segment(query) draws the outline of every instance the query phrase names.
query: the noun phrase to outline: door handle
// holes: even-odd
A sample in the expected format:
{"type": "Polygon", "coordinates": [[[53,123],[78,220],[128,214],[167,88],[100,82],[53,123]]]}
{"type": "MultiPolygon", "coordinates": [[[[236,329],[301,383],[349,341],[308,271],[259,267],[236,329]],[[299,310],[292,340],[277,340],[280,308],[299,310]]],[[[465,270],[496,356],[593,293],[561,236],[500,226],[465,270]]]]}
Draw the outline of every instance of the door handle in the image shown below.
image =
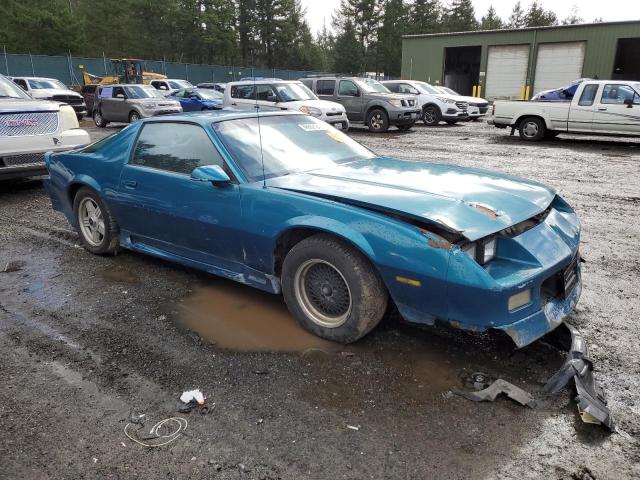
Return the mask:
{"type": "Polygon", "coordinates": [[[137,182],[133,180],[127,180],[129,181],[124,181],[123,184],[125,188],[134,189],[137,187],[137,182]]]}
{"type": "Polygon", "coordinates": [[[601,111],[606,111],[607,109],[607,107],[598,107],[598,110],[601,111]]]}

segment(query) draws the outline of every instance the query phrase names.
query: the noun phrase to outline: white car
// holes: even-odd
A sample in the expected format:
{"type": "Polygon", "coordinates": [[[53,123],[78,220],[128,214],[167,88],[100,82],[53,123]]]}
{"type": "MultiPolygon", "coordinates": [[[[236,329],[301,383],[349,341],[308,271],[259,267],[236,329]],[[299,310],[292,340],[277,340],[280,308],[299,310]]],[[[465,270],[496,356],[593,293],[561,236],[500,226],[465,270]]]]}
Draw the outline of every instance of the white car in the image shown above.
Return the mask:
{"type": "Polygon", "coordinates": [[[571,101],[495,101],[492,110],[492,115],[488,122],[498,128],[511,128],[512,134],[518,129],[521,139],[528,141],[536,141],[552,138],[562,133],[596,135],[640,136],[640,82],[635,81],[597,80],[587,80],[579,85],[571,101]]]}
{"type": "Polygon", "coordinates": [[[182,89],[195,87],[189,81],[181,79],[162,79],[160,80],[153,80],[149,83],[156,89],[161,91],[166,97],[171,92],[182,89]]]}
{"type": "Polygon", "coordinates": [[[469,105],[468,115],[471,120],[476,120],[486,115],[489,109],[489,103],[486,99],[478,97],[463,96],[448,87],[439,86],[434,88],[436,88],[444,93],[452,96],[461,101],[466,101],[469,105]]]}
{"type": "Polygon", "coordinates": [[[224,107],[251,108],[257,104],[266,107],[271,107],[283,110],[297,110],[317,118],[335,127],[347,131],[350,125],[344,106],[332,101],[321,100],[307,87],[302,82],[295,80],[264,79],[260,80],[249,80],[229,83],[225,90],[223,103],[224,107]]]}
{"type": "Polygon", "coordinates": [[[429,126],[434,126],[438,124],[442,121],[452,125],[460,121],[465,121],[469,119],[468,110],[469,106],[467,102],[442,91],[426,82],[411,80],[394,80],[381,82],[383,85],[393,92],[405,94],[415,95],[417,99],[417,103],[421,108],[421,117],[424,123],[429,126]]]}
{"type": "Polygon", "coordinates": [[[46,174],[46,168],[44,162],[44,153],[48,151],[59,151],[70,150],[90,143],[89,134],[80,128],[73,107],[60,102],[33,99],[9,79],[0,74],[0,180],[46,174]]]}
{"type": "Polygon", "coordinates": [[[70,89],[60,81],[56,79],[40,77],[10,77],[14,82],[35,99],[49,100],[66,103],[72,107],[76,113],[78,120],[81,120],[87,113],[87,108],[83,97],[77,92],[70,89]]]}

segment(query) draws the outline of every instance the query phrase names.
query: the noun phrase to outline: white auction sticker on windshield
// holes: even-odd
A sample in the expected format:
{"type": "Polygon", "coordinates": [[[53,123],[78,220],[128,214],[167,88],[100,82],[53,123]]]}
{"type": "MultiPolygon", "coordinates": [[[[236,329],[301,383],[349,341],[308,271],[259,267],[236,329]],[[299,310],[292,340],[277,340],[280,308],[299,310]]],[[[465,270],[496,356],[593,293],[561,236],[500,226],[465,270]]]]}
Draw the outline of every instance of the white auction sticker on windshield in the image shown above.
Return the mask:
{"type": "Polygon", "coordinates": [[[298,126],[304,130],[309,132],[312,131],[324,131],[328,130],[329,126],[328,124],[321,123],[315,124],[317,123],[312,123],[310,124],[299,124],[298,126]]]}

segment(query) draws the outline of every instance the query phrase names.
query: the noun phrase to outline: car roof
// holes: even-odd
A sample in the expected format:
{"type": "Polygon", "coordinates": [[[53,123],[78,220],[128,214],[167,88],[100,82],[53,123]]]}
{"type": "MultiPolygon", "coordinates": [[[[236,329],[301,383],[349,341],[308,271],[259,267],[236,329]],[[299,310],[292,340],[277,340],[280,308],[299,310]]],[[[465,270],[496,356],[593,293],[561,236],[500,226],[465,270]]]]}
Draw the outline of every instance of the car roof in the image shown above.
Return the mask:
{"type": "Polygon", "coordinates": [[[11,77],[15,79],[19,79],[32,80],[30,79],[37,80],[55,80],[60,82],[60,80],[54,78],[46,77],[26,76],[13,76],[11,77]]]}
{"type": "Polygon", "coordinates": [[[281,84],[282,83],[301,83],[301,80],[292,80],[270,79],[264,79],[262,80],[245,80],[232,82],[228,82],[227,85],[235,86],[240,85],[260,85],[277,83],[281,84]]]}
{"type": "MultiPolygon", "coordinates": [[[[250,110],[242,110],[230,108],[224,108],[220,110],[201,112],[192,112],[150,117],[140,120],[145,123],[152,122],[164,122],[189,121],[198,123],[205,125],[230,120],[253,118],[257,117],[256,111],[250,110]]],[[[289,111],[273,110],[260,113],[260,117],[294,115],[305,115],[300,111],[289,111]]]]}

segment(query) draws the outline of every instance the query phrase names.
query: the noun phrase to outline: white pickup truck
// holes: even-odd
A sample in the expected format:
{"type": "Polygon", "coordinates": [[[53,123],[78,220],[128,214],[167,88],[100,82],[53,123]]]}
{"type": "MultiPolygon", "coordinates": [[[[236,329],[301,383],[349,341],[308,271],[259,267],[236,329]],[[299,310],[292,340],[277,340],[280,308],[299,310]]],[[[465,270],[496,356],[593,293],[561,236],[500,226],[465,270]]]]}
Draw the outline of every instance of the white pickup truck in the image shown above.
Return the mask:
{"type": "Polygon", "coordinates": [[[546,138],[552,138],[561,133],[626,136],[640,136],[640,81],[587,80],[579,86],[572,100],[567,102],[549,101],[496,101],[491,110],[491,117],[488,122],[499,128],[511,128],[513,133],[518,130],[521,138],[528,141],[536,141],[546,138]]]}

